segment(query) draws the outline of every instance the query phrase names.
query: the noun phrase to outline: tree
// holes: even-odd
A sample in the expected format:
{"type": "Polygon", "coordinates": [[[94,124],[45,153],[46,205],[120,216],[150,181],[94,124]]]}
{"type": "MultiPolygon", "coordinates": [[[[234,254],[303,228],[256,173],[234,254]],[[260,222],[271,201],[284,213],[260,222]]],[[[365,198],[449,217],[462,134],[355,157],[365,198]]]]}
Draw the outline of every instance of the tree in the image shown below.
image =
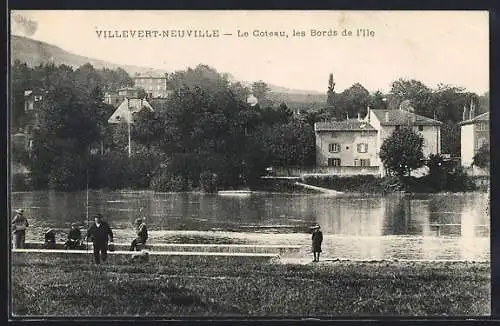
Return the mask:
{"type": "Polygon", "coordinates": [[[343,91],[338,97],[338,106],[341,110],[342,113],[340,119],[345,119],[348,115],[350,119],[351,118],[355,118],[359,114],[363,116],[367,114],[367,108],[369,101],[369,92],[361,84],[357,83],[349,88],[343,91]]]}
{"type": "Polygon", "coordinates": [[[453,156],[460,156],[461,146],[461,133],[459,125],[451,121],[445,121],[441,126],[441,152],[444,153],[450,154],[453,156]]]}
{"type": "Polygon", "coordinates": [[[426,165],[429,169],[429,173],[426,177],[427,183],[433,191],[440,191],[446,188],[447,182],[447,176],[450,171],[449,167],[445,163],[444,158],[439,154],[431,154],[427,160],[426,165]]]}
{"type": "Polygon", "coordinates": [[[259,107],[257,109],[261,116],[262,122],[270,126],[276,124],[281,124],[288,123],[293,116],[293,112],[289,109],[285,103],[281,103],[278,108],[267,107],[263,109],[259,107]]]}
{"type": "Polygon", "coordinates": [[[171,90],[179,91],[183,89],[188,89],[193,90],[198,87],[206,90],[210,92],[229,87],[229,81],[226,76],[222,75],[213,68],[207,65],[201,64],[194,68],[189,68],[182,71],[177,71],[168,76],[167,83],[171,90]]]}
{"type": "Polygon", "coordinates": [[[249,94],[250,94],[249,88],[242,85],[241,82],[235,82],[230,85],[230,88],[237,98],[242,101],[246,102],[249,94]]]}
{"type": "Polygon", "coordinates": [[[332,73],[330,73],[329,77],[327,95],[327,101],[326,103],[328,107],[334,107],[335,97],[335,92],[334,87],[335,89],[335,84],[332,73]]]}
{"type": "Polygon", "coordinates": [[[400,177],[410,173],[414,169],[421,167],[424,163],[424,158],[422,150],[423,144],[423,137],[412,130],[408,128],[399,128],[394,131],[382,144],[379,155],[385,167],[391,172],[400,177]]]}
{"type": "Polygon", "coordinates": [[[309,166],[313,164],[315,160],[315,138],[313,128],[304,121],[297,120],[293,120],[288,123],[274,126],[267,129],[264,140],[266,148],[269,154],[270,164],[276,166],[285,166],[302,165],[309,166]]]}
{"type": "Polygon", "coordinates": [[[267,99],[267,94],[270,90],[270,89],[266,83],[260,80],[261,81],[254,82],[251,87],[253,95],[258,99],[259,103],[260,103],[267,99]]]}
{"type": "Polygon", "coordinates": [[[491,111],[490,110],[490,98],[489,91],[488,91],[483,94],[484,95],[479,96],[479,110],[478,114],[480,114],[491,111]]]}
{"type": "Polygon", "coordinates": [[[415,109],[415,113],[426,116],[426,110],[429,106],[428,104],[432,93],[431,89],[421,82],[413,79],[409,80],[400,78],[392,83],[391,94],[397,99],[398,103],[400,103],[405,100],[410,100],[411,106],[415,109]]]}
{"type": "Polygon", "coordinates": [[[490,149],[488,144],[483,144],[485,145],[481,146],[473,158],[473,165],[484,169],[489,168],[490,164],[490,149]]]}
{"type": "Polygon", "coordinates": [[[137,97],[141,99],[144,99],[148,97],[147,93],[144,88],[137,88],[137,97]]]}
{"type": "Polygon", "coordinates": [[[387,109],[387,100],[383,93],[381,91],[377,91],[369,96],[368,105],[373,109],[378,109],[383,110],[387,109]]]}

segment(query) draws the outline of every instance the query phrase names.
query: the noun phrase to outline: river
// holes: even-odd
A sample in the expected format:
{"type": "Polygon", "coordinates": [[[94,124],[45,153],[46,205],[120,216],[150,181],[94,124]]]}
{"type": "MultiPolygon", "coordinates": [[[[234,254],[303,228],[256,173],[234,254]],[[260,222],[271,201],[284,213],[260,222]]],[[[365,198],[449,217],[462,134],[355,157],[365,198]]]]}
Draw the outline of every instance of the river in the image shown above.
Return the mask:
{"type": "Polygon", "coordinates": [[[12,193],[11,200],[12,208],[23,208],[30,223],[26,241],[42,241],[46,229],[55,228],[60,242],[64,239],[71,222],[78,222],[86,229],[88,217],[98,212],[102,213],[115,231],[115,242],[128,242],[134,237],[133,222],[137,217],[145,217],[150,231],[150,242],[169,242],[242,243],[299,245],[303,248],[297,255],[304,258],[311,256],[309,227],[315,223],[320,223],[324,236],[322,259],[351,259],[374,260],[385,259],[490,261],[490,230],[489,197],[487,193],[433,194],[411,195],[396,194],[386,196],[366,194],[344,194],[335,196],[303,194],[255,193],[248,196],[222,196],[214,194],[179,193],[157,193],[149,191],[124,191],[118,192],[92,191],[70,193],[46,191],[12,193]]]}

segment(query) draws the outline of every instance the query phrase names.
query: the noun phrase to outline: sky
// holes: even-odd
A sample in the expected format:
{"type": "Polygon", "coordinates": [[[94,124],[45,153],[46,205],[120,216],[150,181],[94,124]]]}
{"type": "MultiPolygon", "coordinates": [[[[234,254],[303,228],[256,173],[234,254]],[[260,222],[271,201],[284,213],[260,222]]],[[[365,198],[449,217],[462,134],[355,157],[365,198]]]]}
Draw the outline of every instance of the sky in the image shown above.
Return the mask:
{"type": "Polygon", "coordinates": [[[434,88],[440,83],[459,86],[480,94],[489,90],[489,17],[487,11],[225,11],[106,11],[38,10],[34,11],[13,11],[11,15],[11,32],[55,45],[72,53],[115,63],[142,66],[173,71],[195,66],[201,63],[210,65],[220,72],[228,72],[237,79],[251,82],[259,80],[288,88],[326,92],[329,74],[333,73],[337,92],[359,82],[370,91],[390,91],[391,82],[399,78],[417,79],[434,88]],[[184,29],[217,31],[221,37],[203,38],[186,37],[182,38],[162,37],[164,31],[184,29]],[[129,31],[129,38],[106,38],[98,36],[99,31],[124,31],[129,31]],[[254,31],[284,31],[288,37],[253,37],[254,31]],[[130,37],[132,31],[155,30],[161,36],[144,38],[130,37]],[[336,36],[316,36],[311,31],[330,31],[338,31],[336,36]],[[355,36],[357,29],[364,29],[366,37],[355,36]],[[293,30],[305,32],[305,36],[293,36],[293,30]],[[250,33],[248,37],[238,37],[238,31],[250,33]],[[352,31],[352,36],[343,36],[343,31],[352,31]]]}

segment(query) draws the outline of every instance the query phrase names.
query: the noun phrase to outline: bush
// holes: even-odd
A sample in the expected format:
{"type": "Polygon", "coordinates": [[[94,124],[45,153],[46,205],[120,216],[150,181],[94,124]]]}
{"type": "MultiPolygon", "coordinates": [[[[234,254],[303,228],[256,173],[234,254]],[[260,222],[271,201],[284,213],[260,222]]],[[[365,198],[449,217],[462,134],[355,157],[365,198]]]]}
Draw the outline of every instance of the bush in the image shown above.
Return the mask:
{"type": "Polygon", "coordinates": [[[98,156],[91,158],[89,170],[89,187],[94,188],[100,188],[121,189],[130,186],[130,164],[128,156],[126,153],[118,152],[110,152],[101,157],[98,156]]]}
{"type": "Polygon", "coordinates": [[[17,173],[12,175],[11,182],[11,187],[12,191],[28,191],[33,190],[33,186],[30,179],[30,176],[25,174],[17,173]]]}
{"type": "Polygon", "coordinates": [[[452,173],[448,174],[447,189],[454,192],[460,192],[471,191],[477,189],[473,181],[466,173],[462,167],[457,167],[452,173]]]}
{"type": "Polygon", "coordinates": [[[168,172],[162,172],[152,177],[150,186],[154,191],[163,192],[176,192],[189,191],[190,189],[188,181],[184,178],[180,176],[172,174],[168,172]]]}
{"type": "Polygon", "coordinates": [[[381,179],[376,177],[372,175],[358,175],[356,176],[350,176],[346,177],[336,176],[307,176],[303,178],[304,182],[313,185],[339,191],[371,192],[376,192],[383,191],[383,187],[381,184],[381,179]]]}
{"type": "Polygon", "coordinates": [[[484,169],[489,168],[490,164],[490,151],[489,144],[484,144],[486,145],[481,146],[476,154],[473,158],[473,165],[484,169]]]}
{"type": "Polygon", "coordinates": [[[86,173],[84,165],[83,167],[84,162],[77,156],[62,155],[57,161],[49,175],[48,184],[49,188],[53,190],[64,191],[72,191],[84,189],[86,188],[86,173]]]}
{"type": "Polygon", "coordinates": [[[213,193],[217,191],[218,183],[218,178],[217,174],[207,171],[205,171],[200,174],[200,189],[205,192],[209,193],[213,193]]]}

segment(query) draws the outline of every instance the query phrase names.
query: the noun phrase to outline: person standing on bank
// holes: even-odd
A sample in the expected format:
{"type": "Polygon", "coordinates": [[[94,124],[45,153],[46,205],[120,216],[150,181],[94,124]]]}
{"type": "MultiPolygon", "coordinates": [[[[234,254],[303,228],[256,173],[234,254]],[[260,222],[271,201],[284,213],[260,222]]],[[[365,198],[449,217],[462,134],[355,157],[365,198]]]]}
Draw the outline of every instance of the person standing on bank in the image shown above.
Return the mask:
{"type": "Polygon", "coordinates": [[[27,219],[24,215],[24,210],[22,209],[16,209],[15,211],[16,215],[14,217],[12,221],[12,228],[14,235],[15,243],[15,248],[25,248],[25,241],[26,229],[29,225],[27,219]]]}
{"type": "Polygon", "coordinates": [[[143,220],[139,218],[135,220],[137,236],[137,238],[133,240],[131,244],[130,251],[138,251],[139,247],[139,245],[143,246],[145,245],[148,238],[148,232],[147,227],[143,220]]]}
{"type": "Polygon", "coordinates": [[[87,241],[91,239],[93,243],[93,251],[96,265],[102,263],[100,261],[105,262],[107,258],[108,244],[108,239],[111,244],[113,243],[113,233],[108,223],[103,221],[103,217],[101,214],[97,214],[94,218],[94,223],[90,227],[87,232],[85,240],[87,241]]]}
{"type": "Polygon", "coordinates": [[[323,235],[318,224],[313,227],[312,240],[312,249],[314,258],[313,262],[318,262],[320,257],[320,253],[322,252],[321,247],[321,246],[323,239],[323,235]]]}

